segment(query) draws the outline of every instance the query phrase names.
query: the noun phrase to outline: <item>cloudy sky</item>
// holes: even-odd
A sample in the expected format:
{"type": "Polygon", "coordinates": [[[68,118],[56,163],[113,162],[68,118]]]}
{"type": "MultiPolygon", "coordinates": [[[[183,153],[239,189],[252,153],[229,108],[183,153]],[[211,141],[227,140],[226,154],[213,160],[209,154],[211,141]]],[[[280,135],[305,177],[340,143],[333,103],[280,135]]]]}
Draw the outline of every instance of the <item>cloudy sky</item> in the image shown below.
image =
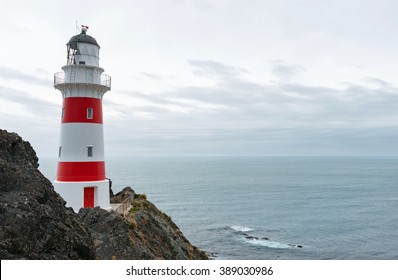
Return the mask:
{"type": "Polygon", "coordinates": [[[0,0],[1,13],[0,90],[0,128],[16,132],[31,143],[40,156],[57,155],[62,95],[53,88],[53,76],[66,62],[66,43],[76,32],[76,22],[90,26],[88,34],[96,38],[100,46],[100,65],[112,78],[112,90],[104,95],[105,151],[109,155],[398,155],[398,28],[398,1],[244,0],[215,0],[45,1],[12,1],[0,0]]]}

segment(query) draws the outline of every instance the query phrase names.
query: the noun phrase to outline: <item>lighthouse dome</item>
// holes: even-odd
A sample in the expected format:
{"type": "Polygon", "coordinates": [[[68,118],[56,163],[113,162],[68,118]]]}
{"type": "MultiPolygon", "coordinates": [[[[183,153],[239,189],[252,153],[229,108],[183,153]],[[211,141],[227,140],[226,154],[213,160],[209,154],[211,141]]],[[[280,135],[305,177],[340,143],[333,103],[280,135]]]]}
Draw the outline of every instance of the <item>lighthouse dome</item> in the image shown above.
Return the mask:
{"type": "Polygon", "coordinates": [[[68,45],[70,45],[74,50],[77,43],[85,43],[92,44],[98,46],[98,48],[100,47],[96,40],[96,39],[89,35],[87,35],[85,31],[82,31],[81,33],[72,37],[67,44],[68,45]]]}

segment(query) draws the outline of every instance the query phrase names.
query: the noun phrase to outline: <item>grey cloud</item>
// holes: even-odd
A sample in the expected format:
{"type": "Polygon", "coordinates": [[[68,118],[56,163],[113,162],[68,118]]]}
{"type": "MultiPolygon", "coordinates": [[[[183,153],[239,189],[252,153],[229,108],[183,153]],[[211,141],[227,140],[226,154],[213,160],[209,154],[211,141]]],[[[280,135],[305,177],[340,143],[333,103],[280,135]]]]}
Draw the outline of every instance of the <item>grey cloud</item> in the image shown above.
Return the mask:
{"type": "MultiPolygon", "coordinates": [[[[341,127],[356,126],[368,126],[376,122],[392,122],[395,118],[398,106],[398,90],[390,87],[374,89],[357,85],[347,85],[344,89],[318,86],[309,86],[298,84],[261,84],[245,81],[239,78],[226,80],[220,78],[221,82],[212,87],[189,87],[179,88],[173,91],[152,94],[134,93],[130,96],[141,98],[153,104],[163,106],[171,105],[179,107],[190,112],[189,116],[165,110],[156,110],[164,119],[183,117],[185,121],[196,121],[204,123],[208,121],[214,125],[227,124],[254,126],[260,123],[271,123],[284,126],[301,125],[311,126],[318,125],[340,125],[341,127]],[[195,105],[197,101],[210,106],[195,105]]],[[[182,122],[182,120],[176,120],[176,124],[182,122]]]]}
{"type": "Polygon", "coordinates": [[[286,84],[279,84],[279,88],[283,91],[289,92],[293,92],[303,96],[310,97],[318,96],[328,94],[332,94],[339,90],[337,90],[329,87],[315,86],[309,86],[298,84],[288,83],[284,83],[286,84]]]}
{"type": "Polygon", "coordinates": [[[36,70],[35,68],[36,72],[47,75],[51,75],[51,73],[49,73],[46,69],[42,68],[36,68],[36,70]]]}
{"type": "Polygon", "coordinates": [[[364,82],[378,86],[383,87],[388,87],[392,86],[392,84],[381,79],[373,77],[366,77],[362,79],[364,82]]]}
{"type": "Polygon", "coordinates": [[[171,110],[164,108],[156,106],[136,106],[133,108],[134,112],[147,113],[154,116],[158,116],[161,117],[170,113],[171,110]]]}
{"type": "Polygon", "coordinates": [[[271,63],[272,65],[272,72],[275,76],[280,77],[286,78],[290,78],[299,74],[304,71],[305,71],[305,68],[299,65],[293,64],[288,64],[284,62],[279,60],[276,60],[271,63]]]}
{"type": "MultiPolygon", "coordinates": [[[[371,85],[346,84],[342,87],[331,87],[304,85],[300,83],[261,83],[245,80],[233,70],[220,70],[224,67],[201,61],[195,67],[207,72],[216,81],[214,86],[181,87],[174,90],[152,93],[126,91],[122,93],[126,98],[145,100],[148,105],[132,107],[128,109],[150,114],[152,118],[146,119],[127,112],[125,124],[112,125],[110,129],[115,129],[113,135],[123,135],[123,140],[135,147],[134,153],[139,153],[136,147],[141,147],[145,153],[163,154],[223,154],[284,155],[360,155],[387,154],[393,147],[398,135],[398,89],[388,84],[380,83],[376,89],[371,85]],[[185,112],[168,110],[166,106],[175,106],[185,109],[185,112]]],[[[112,106],[125,106],[122,104],[113,104],[112,106]]],[[[117,137],[111,138],[118,142],[117,137]]]]}
{"type": "Polygon", "coordinates": [[[51,79],[43,79],[32,75],[26,74],[17,70],[3,66],[0,66],[0,74],[1,78],[20,81],[24,83],[29,83],[38,85],[51,86],[51,79]]]}
{"type": "Polygon", "coordinates": [[[216,76],[217,77],[239,77],[240,75],[248,73],[249,71],[241,67],[232,66],[218,62],[210,60],[188,60],[188,62],[194,69],[193,73],[199,76],[212,77],[216,76]]]}
{"type": "MultiPolygon", "coordinates": [[[[121,92],[126,100],[130,99],[134,101],[134,99],[140,99],[144,100],[149,103],[153,104],[153,107],[164,107],[168,106],[179,107],[183,109],[192,109],[196,108],[196,106],[184,100],[186,98],[180,94],[179,90],[175,90],[177,91],[169,92],[154,93],[146,94],[141,92],[135,91],[123,91],[121,92]]],[[[123,104],[116,103],[105,99],[104,103],[105,102],[110,104],[111,106],[118,107],[122,109],[127,107],[123,104]]]]}
{"type": "Polygon", "coordinates": [[[398,89],[389,87],[374,89],[358,85],[351,84],[342,89],[322,87],[315,87],[296,84],[288,84],[279,86],[282,92],[291,92],[306,98],[295,98],[294,95],[291,99],[296,105],[308,106],[309,109],[314,106],[318,109],[318,113],[310,110],[304,114],[309,116],[316,117],[315,121],[337,120],[345,122],[349,126],[349,120],[363,121],[364,126],[366,121],[376,120],[380,118],[390,118],[394,116],[395,112],[398,108],[398,89]]]}
{"type": "Polygon", "coordinates": [[[59,106],[58,105],[43,99],[37,98],[26,92],[0,86],[0,99],[5,99],[5,100],[13,102],[22,106],[27,110],[30,111],[36,115],[46,115],[48,116],[52,114],[57,114],[59,110],[59,106]]]}
{"type": "Polygon", "coordinates": [[[162,78],[159,74],[155,73],[151,73],[141,72],[141,75],[146,76],[144,77],[150,78],[156,80],[161,80],[162,78]]]}
{"type": "Polygon", "coordinates": [[[136,91],[131,91],[127,90],[125,91],[121,91],[121,92],[126,98],[133,99],[138,98],[143,99],[150,102],[155,104],[168,105],[173,105],[176,103],[174,102],[169,100],[161,94],[161,96],[158,95],[160,94],[152,93],[148,94],[136,91]]]}
{"type": "MultiPolygon", "coordinates": [[[[60,121],[60,116],[59,112],[52,111],[42,107],[40,109],[45,110],[35,112],[31,109],[32,117],[28,117],[20,112],[8,111],[2,112],[0,120],[0,128],[5,129],[9,131],[18,133],[24,140],[29,141],[39,156],[46,155],[56,155],[58,143],[58,137],[60,121]]],[[[1,90],[0,95],[2,95],[1,90]]]]}

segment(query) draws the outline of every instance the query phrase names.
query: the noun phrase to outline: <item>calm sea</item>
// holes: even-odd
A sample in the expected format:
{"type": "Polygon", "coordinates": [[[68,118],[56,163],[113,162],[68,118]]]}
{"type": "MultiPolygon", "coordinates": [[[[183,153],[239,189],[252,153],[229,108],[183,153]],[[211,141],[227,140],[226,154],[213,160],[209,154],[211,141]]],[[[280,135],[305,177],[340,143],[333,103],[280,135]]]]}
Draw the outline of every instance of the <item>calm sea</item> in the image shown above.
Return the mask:
{"type": "MultiPolygon", "coordinates": [[[[217,259],[398,259],[398,157],[133,157],[109,157],[107,161],[107,176],[113,180],[113,191],[117,192],[126,186],[132,186],[137,193],[146,193],[149,200],[153,202],[163,211],[170,215],[191,243],[210,253],[217,259]]],[[[40,158],[41,170],[50,180],[54,177],[56,170],[56,158],[40,158]]]]}

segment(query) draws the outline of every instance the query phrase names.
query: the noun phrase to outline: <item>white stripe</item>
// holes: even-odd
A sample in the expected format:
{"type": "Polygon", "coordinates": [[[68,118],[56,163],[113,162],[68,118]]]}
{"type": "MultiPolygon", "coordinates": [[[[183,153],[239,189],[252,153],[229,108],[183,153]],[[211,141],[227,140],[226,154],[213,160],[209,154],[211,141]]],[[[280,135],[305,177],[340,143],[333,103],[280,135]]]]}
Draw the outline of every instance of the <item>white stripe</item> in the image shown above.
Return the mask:
{"type": "Polygon", "coordinates": [[[104,152],[103,129],[103,125],[95,123],[62,123],[61,127],[60,146],[62,146],[61,152],[61,156],[58,161],[75,162],[104,161],[104,152]],[[93,156],[88,158],[88,149],[89,145],[93,147],[93,156]]]}
{"type": "Polygon", "coordinates": [[[62,91],[63,98],[74,97],[88,97],[93,98],[102,99],[104,92],[103,90],[100,90],[96,84],[77,84],[69,87],[65,87],[62,91]]]}

